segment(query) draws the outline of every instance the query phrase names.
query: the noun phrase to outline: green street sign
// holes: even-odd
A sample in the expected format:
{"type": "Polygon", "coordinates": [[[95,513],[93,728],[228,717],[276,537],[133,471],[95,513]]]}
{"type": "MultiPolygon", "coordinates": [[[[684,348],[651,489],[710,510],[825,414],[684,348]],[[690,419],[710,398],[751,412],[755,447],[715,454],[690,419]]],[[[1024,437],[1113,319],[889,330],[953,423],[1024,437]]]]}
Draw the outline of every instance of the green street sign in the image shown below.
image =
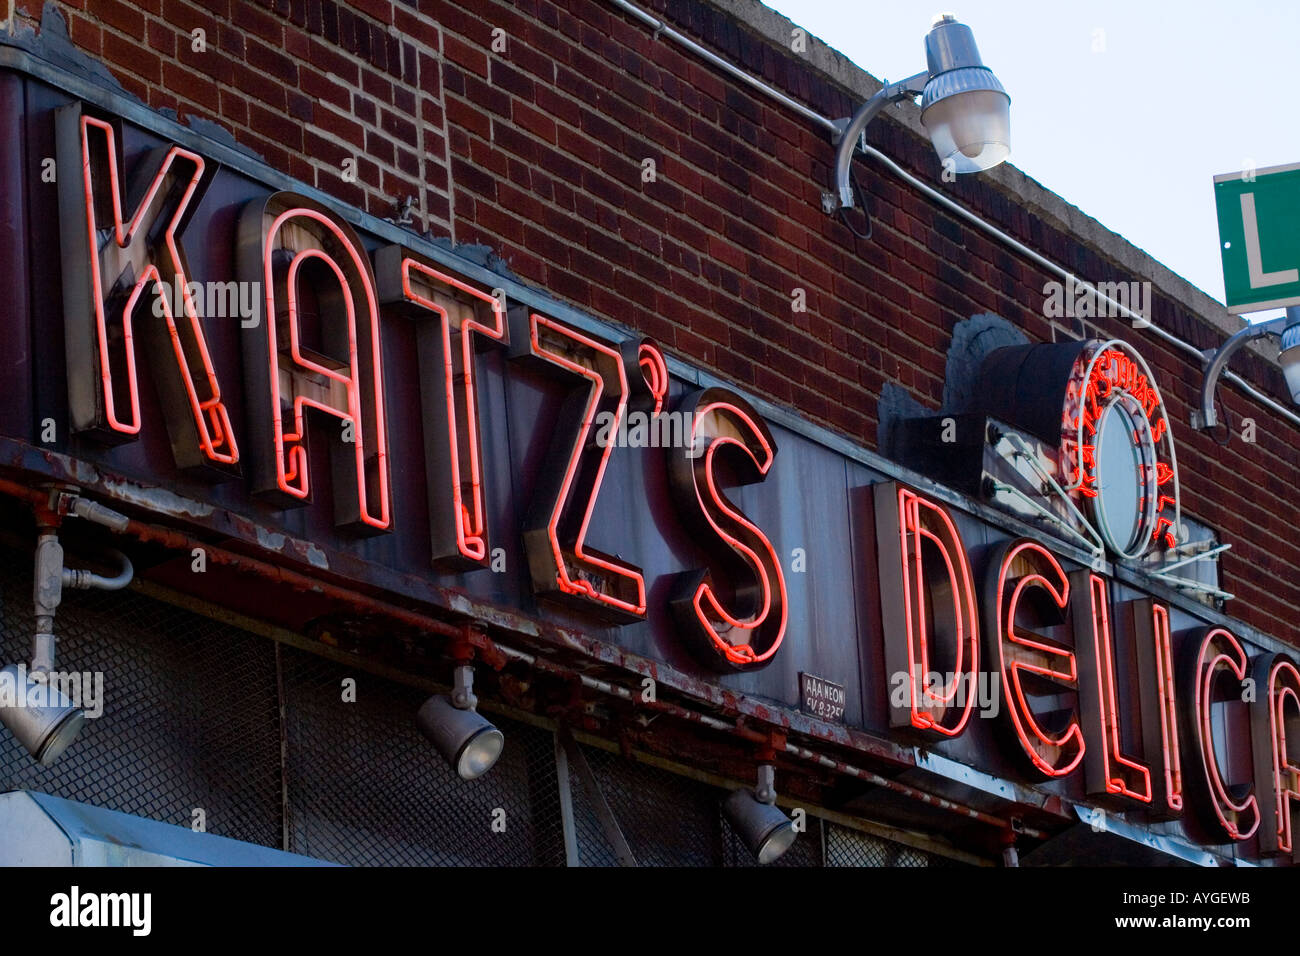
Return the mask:
{"type": "Polygon", "coordinates": [[[1255,170],[1251,169],[1214,176],[1214,184],[1220,243],[1228,311],[1237,314],[1300,304],[1300,163],[1255,170]]]}

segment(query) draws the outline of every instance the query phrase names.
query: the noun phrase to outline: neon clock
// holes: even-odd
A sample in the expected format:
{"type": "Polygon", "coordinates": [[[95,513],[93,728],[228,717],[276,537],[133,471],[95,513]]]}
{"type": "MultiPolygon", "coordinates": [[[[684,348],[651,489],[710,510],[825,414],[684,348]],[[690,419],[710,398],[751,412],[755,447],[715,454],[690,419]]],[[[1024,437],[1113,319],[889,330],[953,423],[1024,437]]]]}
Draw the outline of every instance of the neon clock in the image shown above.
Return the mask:
{"type": "Polygon", "coordinates": [[[1176,455],[1166,409],[1149,367],[1137,352],[1118,340],[1089,342],[1077,359],[1067,381],[1060,447],[1060,467],[1065,478],[1064,489],[1079,498],[1086,514],[1107,545],[1119,558],[1138,559],[1153,550],[1175,547],[1180,518],[1180,503],[1176,455]]]}

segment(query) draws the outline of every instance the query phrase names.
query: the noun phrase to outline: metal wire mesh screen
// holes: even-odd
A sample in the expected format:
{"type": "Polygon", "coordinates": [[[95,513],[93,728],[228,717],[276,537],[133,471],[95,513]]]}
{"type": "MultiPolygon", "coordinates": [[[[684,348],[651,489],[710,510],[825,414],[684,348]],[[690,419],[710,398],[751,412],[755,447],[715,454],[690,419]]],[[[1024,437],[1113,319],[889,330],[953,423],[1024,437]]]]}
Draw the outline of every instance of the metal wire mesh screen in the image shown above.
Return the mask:
{"type": "Polygon", "coordinates": [[[834,824],[825,823],[826,865],[844,867],[910,867],[955,866],[959,864],[948,858],[914,849],[905,845],[834,824]]]}
{"type": "MultiPolygon", "coordinates": [[[[636,860],[641,866],[757,866],[757,859],[725,820],[721,806],[729,792],[595,747],[583,746],[582,750],[598,786],[636,860]]],[[[576,835],[580,862],[587,866],[617,865],[617,857],[598,820],[595,806],[575,767],[570,769],[576,835]]],[[[821,866],[821,830],[817,820],[809,818],[808,829],[774,865],[793,866],[821,866]]]]}
{"type": "MultiPolygon", "coordinates": [[[[718,803],[721,791],[652,766],[625,759],[616,754],[593,747],[580,746],[591,771],[639,866],[711,866],[720,863],[721,840],[718,803]]],[[[579,860],[585,866],[617,865],[617,859],[598,822],[593,802],[575,767],[569,768],[579,860]]]]}
{"type": "MultiPolygon", "coordinates": [[[[8,732],[0,733],[0,789],[30,789],[186,827],[201,819],[207,832],[352,865],[564,865],[564,829],[553,733],[492,714],[507,738],[504,753],[491,772],[473,782],[462,782],[417,731],[413,718],[425,695],[418,690],[263,638],[133,592],[67,592],[56,621],[59,668],[103,679],[102,716],[90,720],[78,738],[51,768],[41,768],[8,732]]],[[[581,746],[593,775],[639,865],[748,866],[757,862],[720,812],[726,791],[601,749],[581,746]]],[[[775,865],[937,865],[947,861],[809,817],[807,830],[775,865]]],[[[33,622],[31,553],[0,547],[0,662],[28,660],[33,622]]],[[[580,862],[591,867],[618,863],[578,772],[569,767],[574,835],[580,862]]]]}
{"type": "Polygon", "coordinates": [[[415,728],[414,715],[426,696],[423,692],[300,651],[281,649],[286,707],[290,850],[352,865],[564,865],[565,857],[552,733],[493,715],[491,720],[505,733],[506,747],[491,772],[472,782],[462,781],[415,728]],[[355,681],[355,702],[344,700],[345,680],[355,681]]]}
{"type": "MultiPolygon", "coordinates": [[[[776,860],[766,865],[780,867],[819,867],[823,865],[822,828],[818,819],[810,816],[805,818],[806,830],[798,836],[788,850],[776,860]]],[[[757,858],[732,828],[724,816],[722,822],[725,835],[722,865],[730,867],[750,867],[759,865],[757,858]]]]}
{"type": "MultiPolygon", "coordinates": [[[[26,788],[186,827],[202,822],[208,832],[263,845],[281,845],[281,780],[274,647],[271,642],[130,592],[66,591],[56,621],[58,668],[102,677],[103,715],[88,722],[77,739],[51,768],[41,768],[9,733],[0,731],[0,785],[4,790],[26,788]]],[[[31,554],[0,548],[0,661],[29,661],[33,626],[31,554]]]]}

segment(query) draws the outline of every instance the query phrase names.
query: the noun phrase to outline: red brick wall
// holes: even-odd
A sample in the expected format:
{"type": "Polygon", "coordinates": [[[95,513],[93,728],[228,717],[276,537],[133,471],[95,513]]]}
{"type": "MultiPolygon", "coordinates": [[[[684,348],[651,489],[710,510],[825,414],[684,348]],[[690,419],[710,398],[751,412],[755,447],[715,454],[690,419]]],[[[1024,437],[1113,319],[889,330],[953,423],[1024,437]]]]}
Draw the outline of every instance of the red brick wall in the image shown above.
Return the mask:
{"type": "MultiPolygon", "coordinates": [[[[603,0],[356,1],[350,8],[329,0],[138,0],[64,0],[72,38],[147,103],[218,121],[279,169],[383,217],[403,195],[416,198],[416,228],[493,246],[524,279],[597,315],[638,328],[681,355],[874,448],[877,402],[885,382],[898,382],[931,408],[939,405],[946,352],[954,323],[977,312],[996,311],[1039,341],[1053,337],[1040,290],[1050,276],[936,207],[892,176],[868,165],[861,173],[874,211],[874,237],[862,242],[819,210],[834,153],[825,134],[619,14],[603,0]],[[791,311],[794,288],[806,289],[808,312],[791,311]],[[192,51],[191,30],[206,31],[207,53],[192,51]],[[342,164],[355,157],[359,181],[343,182],[342,164]],[[657,180],[641,181],[645,158],[656,163],[657,180]],[[491,51],[495,28],[504,30],[505,50],[491,51]]],[[[1103,319],[1098,330],[1136,343],[1159,374],[1178,438],[1185,508],[1235,545],[1222,565],[1234,615],[1299,645],[1300,580],[1294,496],[1300,474],[1299,433],[1228,387],[1222,393],[1233,421],[1254,417],[1259,441],[1221,446],[1186,426],[1201,371],[1156,338],[1103,319]]],[[[851,99],[787,49],[769,44],[706,4],[641,0],[697,39],[832,117],[851,112],[851,99]]],[[[976,176],[948,186],[958,199],[1061,264],[1094,281],[1135,279],[1071,237],[1031,217],[1013,198],[976,176]]],[[[930,147],[897,123],[877,122],[871,141],[930,181],[939,179],[930,147]]],[[[1223,338],[1174,300],[1157,296],[1152,320],[1206,349],[1223,338]]],[[[1276,369],[1251,356],[1238,368],[1283,395],[1276,369]]]]}

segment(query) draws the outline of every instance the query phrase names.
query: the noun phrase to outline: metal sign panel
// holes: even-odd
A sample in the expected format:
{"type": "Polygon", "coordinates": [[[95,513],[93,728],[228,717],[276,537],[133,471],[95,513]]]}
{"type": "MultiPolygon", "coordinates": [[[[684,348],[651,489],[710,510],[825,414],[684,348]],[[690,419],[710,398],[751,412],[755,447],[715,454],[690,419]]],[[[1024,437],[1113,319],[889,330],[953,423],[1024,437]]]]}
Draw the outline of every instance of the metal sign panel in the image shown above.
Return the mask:
{"type": "Polygon", "coordinates": [[[1239,314],[1300,304],[1300,188],[1300,163],[1216,175],[1213,179],[1228,312],[1239,314]]]}
{"type": "MultiPolygon", "coordinates": [[[[0,363],[0,467],[31,484],[60,479],[161,522],[232,539],[269,560],[463,618],[611,666],[652,674],[677,690],[733,709],[750,700],[792,729],[908,759],[915,744],[951,763],[1026,782],[1043,794],[1172,818],[1197,842],[1243,841],[1255,853],[1290,849],[1292,750],[1252,748],[1251,726],[1289,728],[1293,670],[1270,658],[1265,704],[1234,698],[1233,685],[1278,647],[1236,631],[1229,620],[1187,600],[1140,591],[1104,560],[809,427],[664,354],[656,344],[581,316],[459,256],[345,213],[309,190],[215,163],[147,128],[98,111],[43,83],[0,72],[0,132],[11,156],[0,164],[13,212],[0,226],[0,284],[0,347],[22,360],[0,363]],[[40,157],[59,155],[57,184],[39,181],[40,157]]],[[[194,570],[189,553],[141,570],[155,579],[302,633],[321,628],[320,600],[280,598],[269,582],[194,570]]],[[[1105,374],[1083,376],[1085,405],[1123,391],[1158,428],[1156,383],[1099,342],[1105,374]]],[[[1067,407],[1051,411],[1083,444],[1092,413],[1067,407]]],[[[1144,547],[1165,542],[1158,501],[1136,536],[1144,547]]],[[[1080,447],[1079,495],[1092,458],[1080,447]]]]}

